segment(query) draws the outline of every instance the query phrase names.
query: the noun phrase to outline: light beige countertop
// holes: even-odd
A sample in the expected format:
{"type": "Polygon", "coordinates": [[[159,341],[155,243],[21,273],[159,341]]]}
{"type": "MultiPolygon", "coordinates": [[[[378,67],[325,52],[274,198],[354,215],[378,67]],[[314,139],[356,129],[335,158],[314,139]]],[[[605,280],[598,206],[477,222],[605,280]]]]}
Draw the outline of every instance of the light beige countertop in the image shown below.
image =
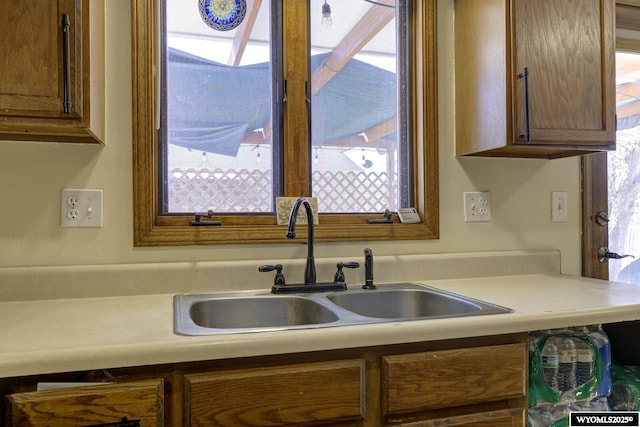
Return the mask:
{"type": "Polygon", "coordinates": [[[529,275],[440,280],[425,282],[431,286],[512,308],[514,313],[449,319],[440,319],[290,331],[281,331],[193,337],[173,334],[173,294],[6,302],[0,303],[0,377],[114,367],[144,365],[321,350],[425,341],[520,332],[554,328],[640,319],[640,289],[633,285],[604,282],[556,274],[534,274],[529,275]]]}
{"type": "MultiPolygon", "coordinates": [[[[173,333],[173,297],[174,293],[230,290],[223,287],[171,286],[159,282],[161,277],[183,277],[188,273],[195,277],[205,271],[207,277],[221,266],[174,266],[169,273],[164,266],[155,266],[154,273],[142,274],[136,266],[57,269],[7,269],[0,271],[0,378],[36,374],[277,354],[394,344],[511,333],[640,319],[640,286],[594,280],[559,274],[556,252],[500,253],[506,268],[495,268],[484,254],[466,254],[453,263],[438,256],[407,258],[388,257],[378,259],[379,283],[392,282],[384,271],[388,265],[401,265],[404,273],[397,281],[414,281],[455,293],[511,308],[513,313],[299,330],[202,336],[182,336],[173,333]],[[420,273],[419,268],[438,266],[437,274],[453,278],[444,278],[424,273],[425,280],[416,279],[420,273]],[[110,283],[113,296],[104,295],[104,288],[110,283]],[[88,273],[95,277],[93,281],[84,276],[88,273]],[[456,272],[443,274],[443,268],[456,272]],[[483,277],[470,277],[474,271],[483,277]],[[36,295],[45,295],[47,299],[37,299],[36,295]],[[489,275],[496,271],[506,274],[489,275]],[[143,283],[131,290],[138,281],[143,283]]],[[[270,281],[258,275],[268,290],[270,281]]],[[[361,278],[353,277],[354,283],[362,283],[361,278]]],[[[252,275],[256,265],[250,262],[252,275]]]]}

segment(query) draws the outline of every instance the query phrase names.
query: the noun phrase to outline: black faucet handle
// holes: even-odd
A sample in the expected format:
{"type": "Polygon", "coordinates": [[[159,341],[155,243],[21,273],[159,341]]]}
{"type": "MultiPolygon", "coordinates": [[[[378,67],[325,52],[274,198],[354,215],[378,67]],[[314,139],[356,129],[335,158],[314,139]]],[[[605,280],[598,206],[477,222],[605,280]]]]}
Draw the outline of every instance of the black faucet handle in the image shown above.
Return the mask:
{"type": "Polygon", "coordinates": [[[343,267],[353,269],[361,267],[359,266],[361,265],[357,262],[348,262],[344,263],[339,263],[337,264],[342,264],[343,267]]]}
{"type": "Polygon", "coordinates": [[[274,285],[285,285],[285,278],[282,272],[283,267],[282,264],[277,264],[275,265],[262,265],[257,269],[261,272],[267,272],[271,271],[276,270],[276,274],[274,278],[274,285]]]}
{"type": "Polygon", "coordinates": [[[345,276],[343,270],[343,268],[350,268],[352,269],[359,268],[360,264],[357,262],[348,262],[344,263],[342,262],[338,262],[336,266],[337,270],[334,276],[334,283],[336,284],[341,283],[345,283],[345,276]]]}

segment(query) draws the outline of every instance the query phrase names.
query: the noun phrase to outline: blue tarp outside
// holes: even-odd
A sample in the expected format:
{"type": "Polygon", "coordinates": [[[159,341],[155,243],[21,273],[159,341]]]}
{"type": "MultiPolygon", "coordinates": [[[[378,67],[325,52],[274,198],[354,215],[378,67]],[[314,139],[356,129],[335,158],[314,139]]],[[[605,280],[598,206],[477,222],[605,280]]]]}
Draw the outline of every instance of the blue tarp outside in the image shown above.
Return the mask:
{"type": "MultiPolygon", "coordinates": [[[[237,67],[228,66],[174,49],[169,49],[167,78],[168,118],[169,143],[195,150],[231,156],[235,157],[245,135],[264,127],[270,120],[271,109],[270,72],[268,63],[237,67]]],[[[358,60],[353,59],[314,95],[312,105],[312,133],[315,146],[357,135],[396,116],[397,95],[395,74],[358,60]]],[[[321,65],[328,54],[322,54],[311,57],[311,70],[321,65]]]]}

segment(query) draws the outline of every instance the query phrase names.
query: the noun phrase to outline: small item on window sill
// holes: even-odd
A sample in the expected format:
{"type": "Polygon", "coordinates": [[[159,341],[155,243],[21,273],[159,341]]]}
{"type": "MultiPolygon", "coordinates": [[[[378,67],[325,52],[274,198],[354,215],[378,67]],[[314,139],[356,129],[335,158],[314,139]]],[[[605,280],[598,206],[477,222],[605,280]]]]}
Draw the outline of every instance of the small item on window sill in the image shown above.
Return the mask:
{"type": "MultiPolygon", "coordinates": [[[[298,197],[277,197],[276,200],[277,225],[288,225],[291,209],[298,199],[298,197]]],[[[313,217],[313,222],[315,225],[319,224],[318,207],[318,201],[316,197],[305,197],[311,205],[313,217]]],[[[296,224],[308,224],[308,219],[303,208],[298,213],[296,220],[296,224]]]]}
{"type": "Polygon", "coordinates": [[[203,216],[208,218],[212,218],[213,214],[214,214],[212,210],[208,210],[207,214],[203,213],[199,213],[195,214],[195,220],[190,222],[190,226],[221,226],[223,222],[215,220],[203,221],[201,219],[203,216]]]}
{"type": "Polygon", "coordinates": [[[383,213],[384,218],[373,218],[367,219],[367,223],[370,224],[389,224],[393,223],[393,221],[391,217],[394,212],[389,211],[391,210],[386,209],[383,213]]]}
{"type": "Polygon", "coordinates": [[[411,207],[412,208],[403,208],[399,209],[398,214],[401,223],[420,223],[421,221],[419,214],[415,208],[411,207]]]}

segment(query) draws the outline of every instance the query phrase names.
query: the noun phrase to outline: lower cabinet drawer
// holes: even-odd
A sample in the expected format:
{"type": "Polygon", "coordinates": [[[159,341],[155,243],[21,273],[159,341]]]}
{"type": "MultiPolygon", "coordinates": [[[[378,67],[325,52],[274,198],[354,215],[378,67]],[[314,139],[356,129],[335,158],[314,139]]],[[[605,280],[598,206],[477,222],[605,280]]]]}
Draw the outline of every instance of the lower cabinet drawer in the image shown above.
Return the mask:
{"type": "Polygon", "coordinates": [[[449,427],[453,426],[466,427],[524,427],[526,424],[526,408],[511,408],[502,410],[486,411],[464,415],[455,415],[444,418],[406,422],[399,424],[394,424],[395,426],[410,427],[440,427],[445,426],[449,427]]]}
{"type": "Polygon", "coordinates": [[[358,420],[363,419],[364,361],[358,359],[321,363],[314,363],[268,368],[224,371],[206,374],[185,375],[185,425],[190,426],[278,426],[290,424],[320,425],[325,424],[330,425],[335,421],[358,420]]]}
{"type": "Polygon", "coordinates": [[[6,405],[7,411],[6,426],[41,426],[56,427],[85,426],[121,422],[124,418],[128,421],[139,421],[139,426],[163,426],[163,403],[164,399],[163,388],[163,380],[153,380],[72,388],[37,392],[17,393],[6,396],[6,405]]]}
{"type": "Polygon", "coordinates": [[[388,415],[452,407],[526,397],[527,347],[525,343],[499,345],[428,352],[383,357],[382,368],[382,394],[383,414],[388,415]]]}

